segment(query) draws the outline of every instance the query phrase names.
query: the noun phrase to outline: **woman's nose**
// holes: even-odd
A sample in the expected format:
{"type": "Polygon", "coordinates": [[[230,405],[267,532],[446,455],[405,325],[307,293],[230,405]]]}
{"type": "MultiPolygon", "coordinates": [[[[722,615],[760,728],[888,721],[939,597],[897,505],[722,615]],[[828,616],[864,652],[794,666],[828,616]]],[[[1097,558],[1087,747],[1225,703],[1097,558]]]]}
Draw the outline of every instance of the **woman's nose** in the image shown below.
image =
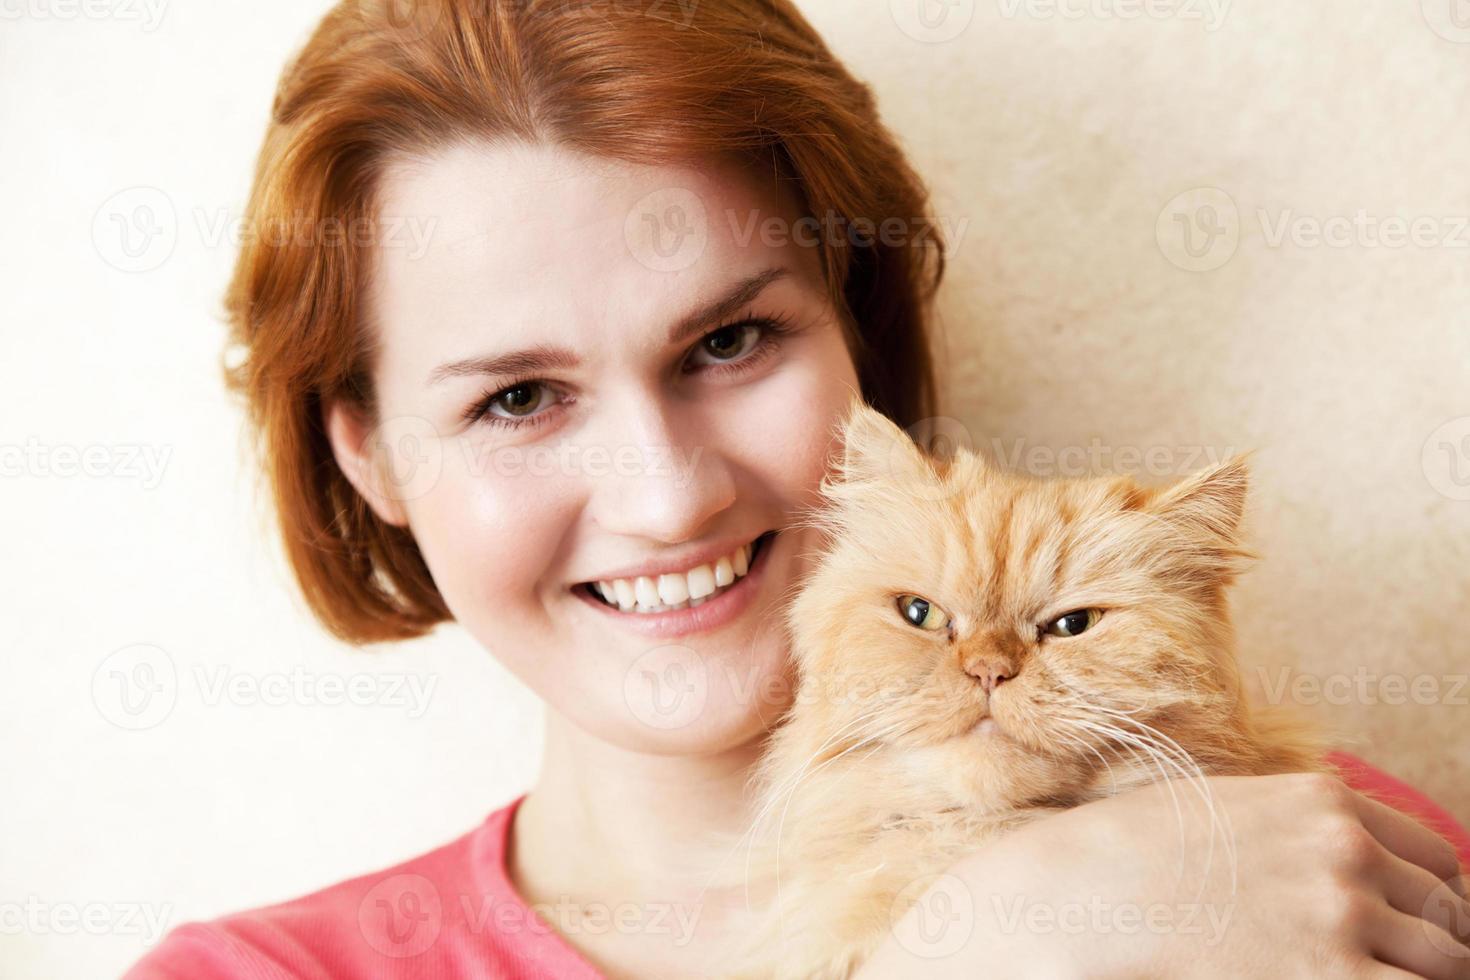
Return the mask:
{"type": "Polygon", "coordinates": [[[592,517],[605,532],[673,544],[696,539],[715,531],[719,516],[737,499],[735,477],[721,446],[712,443],[697,414],[667,404],[642,401],[628,406],[616,421],[601,426],[613,463],[604,475],[589,478],[589,505],[592,517]]]}

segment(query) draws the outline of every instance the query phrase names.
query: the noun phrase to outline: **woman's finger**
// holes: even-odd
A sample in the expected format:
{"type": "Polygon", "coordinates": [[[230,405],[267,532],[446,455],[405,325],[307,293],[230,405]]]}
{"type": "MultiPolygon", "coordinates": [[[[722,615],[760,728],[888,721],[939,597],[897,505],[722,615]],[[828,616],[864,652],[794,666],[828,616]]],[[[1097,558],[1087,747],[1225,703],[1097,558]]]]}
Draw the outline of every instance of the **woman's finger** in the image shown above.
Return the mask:
{"type": "Polygon", "coordinates": [[[1375,877],[1390,906],[1403,913],[1419,917],[1436,926],[1462,943],[1470,942],[1470,903],[1454,892],[1448,884],[1420,866],[1404,860],[1384,848],[1379,857],[1380,866],[1375,877]]]}
{"type": "Polygon", "coordinates": [[[1417,916],[1403,913],[1386,904],[1378,905],[1370,931],[1370,949],[1374,956],[1384,963],[1401,968],[1428,980],[1470,980],[1470,950],[1440,927],[1417,916]]]}
{"type": "Polygon", "coordinates": [[[1365,827],[1376,839],[1397,856],[1423,868],[1442,881],[1449,881],[1460,876],[1458,859],[1453,847],[1436,833],[1413,818],[1387,805],[1350,789],[1359,818],[1365,827]]]}

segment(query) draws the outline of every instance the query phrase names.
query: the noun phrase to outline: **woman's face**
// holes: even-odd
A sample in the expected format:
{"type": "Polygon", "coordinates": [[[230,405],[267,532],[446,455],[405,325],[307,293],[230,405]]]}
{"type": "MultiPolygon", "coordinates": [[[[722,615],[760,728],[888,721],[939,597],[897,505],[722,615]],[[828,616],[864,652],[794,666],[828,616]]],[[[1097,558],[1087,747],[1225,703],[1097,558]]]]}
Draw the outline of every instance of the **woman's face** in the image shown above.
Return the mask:
{"type": "Polygon", "coordinates": [[[789,701],[786,645],[778,614],[784,596],[806,573],[807,530],[787,527],[818,486],[858,382],[836,311],[828,301],[812,236],[796,226],[799,204],[732,164],[690,168],[631,165],[543,146],[470,143],[394,164],[381,187],[380,215],[427,236],[379,248],[367,304],[380,345],[374,367],[379,416],[375,430],[339,405],[328,408],[329,430],[339,461],[383,518],[411,529],[444,600],[460,624],[555,709],[585,730],[630,750],[706,754],[741,744],[765,730],[789,701]],[[714,588],[698,605],[671,612],[641,612],[651,602],[662,608],[714,588]],[[741,577],[739,549],[771,530],[741,577]],[[608,582],[612,605],[594,596],[588,582],[608,582]]]}

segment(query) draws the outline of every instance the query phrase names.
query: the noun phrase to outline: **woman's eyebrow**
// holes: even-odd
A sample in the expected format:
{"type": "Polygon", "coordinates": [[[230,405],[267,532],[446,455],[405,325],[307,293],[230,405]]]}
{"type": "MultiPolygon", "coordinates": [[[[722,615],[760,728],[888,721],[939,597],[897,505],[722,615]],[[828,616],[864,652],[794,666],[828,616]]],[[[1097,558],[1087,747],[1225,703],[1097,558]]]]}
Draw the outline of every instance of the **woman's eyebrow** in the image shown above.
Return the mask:
{"type": "MultiPolygon", "coordinates": [[[[538,344],[521,350],[495,355],[479,356],[446,363],[434,369],[429,375],[427,384],[431,386],[451,378],[470,376],[486,376],[523,374],[555,369],[571,369],[580,365],[581,359],[577,353],[569,348],[545,344],[538,344]]],[[[786,267],[771,267],[742,280],[721,297],[697,308],[679,319],[669,331],[668,345],[677,344],[736,313],[755,298],[771,283],[789,275],[786,267]]]]}

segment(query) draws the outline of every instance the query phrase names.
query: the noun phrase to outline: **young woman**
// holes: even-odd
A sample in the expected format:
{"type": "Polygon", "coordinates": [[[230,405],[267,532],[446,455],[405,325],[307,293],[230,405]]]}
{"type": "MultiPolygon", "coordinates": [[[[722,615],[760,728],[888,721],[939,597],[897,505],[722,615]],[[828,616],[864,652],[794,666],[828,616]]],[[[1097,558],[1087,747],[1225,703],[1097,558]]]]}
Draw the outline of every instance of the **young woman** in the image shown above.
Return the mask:
{"type": "MultiPolygon", "coordinates": [[[[674,977],[718,974],[712,950],[742,923],[743,895],[704,889],[696,863],[717,834],[739,831],[750,817],[744,779],[791,694],[775,609],[801,578],[813,543],[793,520],[827,470],[834,426],[855,394],[908,427],[936,414],[925,310],[944,267],[922,186],[881,124],[868,89],[848,75],[787,0],[614,4],[545,0],[442,0],[411,5],[345,1],[330,13],[282,78],[250,205],[253,226],[309,228],[314,234],[255,235],[240,256],[228,302],[240,357],[229,377],[250,405],[293,568],[315,613],[334,634],[356,643],[414,637],[452,618],[546,701],[545,762],[536,786],[460,839],[405,863],[278,905],[177,928],[129,977],[674,977]]],[[[1213,780],[1239,842],[1238,883],[1212,877],[1199,901],[1231,912],[1220,936],[1174,928],[1119,937],[1102,931],[1013,929],[989,902],[978,902],[964,942],[936,957],[893,940],[864,968],[864,977],[1191,974],[1467,977],[1453,848],[1413,819],[1323,776],[1213,780]]],[[[1139,906],[1174,899],[1172,870],[1139,859],[1175,818],[1167,795],[1156,788],[1081,807],[1013,834],[952,869],[974,894],[1139,906]]]]}

